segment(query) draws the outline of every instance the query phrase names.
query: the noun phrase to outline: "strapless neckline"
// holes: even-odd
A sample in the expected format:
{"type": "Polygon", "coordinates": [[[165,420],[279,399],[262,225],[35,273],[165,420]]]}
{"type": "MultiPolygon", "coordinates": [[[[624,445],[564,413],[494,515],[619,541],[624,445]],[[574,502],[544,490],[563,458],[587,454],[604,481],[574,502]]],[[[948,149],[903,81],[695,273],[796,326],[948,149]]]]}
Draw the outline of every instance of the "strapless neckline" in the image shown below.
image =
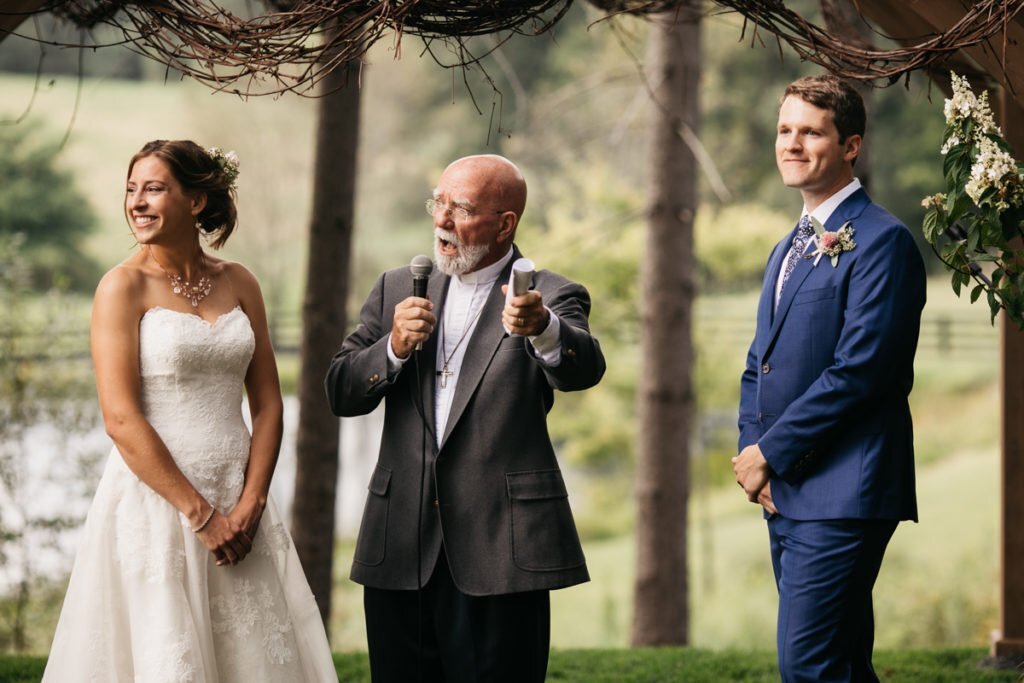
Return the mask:
{"type": "Polygon", "coordinates": [[[210,327],[215,327],[222,321],[236,312],[241,312],[243,316],[248,317],[240,305],[235,305],[232,309],[219,315],[212,321],[206,319],[196,313],[181,311],[160,306],[154,306],[146,310],[143,314],[142,319],[144,319],[152,313],[167,312],[194,319],[199,321],[210,327]]]}

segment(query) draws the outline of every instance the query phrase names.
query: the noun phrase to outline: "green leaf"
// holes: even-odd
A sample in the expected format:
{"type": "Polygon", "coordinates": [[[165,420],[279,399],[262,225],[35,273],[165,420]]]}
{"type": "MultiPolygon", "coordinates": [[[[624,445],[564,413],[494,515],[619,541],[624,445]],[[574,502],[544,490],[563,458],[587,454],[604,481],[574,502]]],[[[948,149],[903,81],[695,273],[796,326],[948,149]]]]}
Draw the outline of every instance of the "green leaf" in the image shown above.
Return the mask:
{"type": "Polygon", "coordinates": [[[947,187],[951,189],[963,185],[963,183],[958,181],[963,172],[965,158],[969,169],[969,158],[966,154],[967,148],[963,146],[957,146],[949,150],[943,161],[943,173],[947,187]]]}
{"type": "Polygon", "coordinates": [[[930,243],[934,245],[939,237],[943,228],[939,226],[937,209],[933,208],[927,211],[924,217],[922,229],[925,239],[930,243]]]}
{"type": "Polygon", "coordinates": [[[961,281],[961,274],[959,271],[955,271],[953,275],[952,282],[952,288],[958,298],[961,294],[962,279],[961,281]]]}
{"type": "Polygon", "coordinates": [[[823,234],[825,231],[823,224],[816,218],[812,214],[810,217],[815,234],[819,236],[823,234]]]}
{"type": "Polygon", "coordinates": [[[981,237],[981,227],[975,223],[968,226],[967,246],[967,251],[972,252],[976,251],[981,237]]]}
{"type": "Polygon", "coordinates": [[[967,212],[973,205],[973,200],[965,193],[957,193],[947,213],[946,221],[950,224],[954,223],[967,213],[967,212]]]}
{"type": "Polygon", "coordinates": [[[979,284],[972,289],[970,301],[973,305],[975,303],[985,288],[985,285],[979,284]]]}

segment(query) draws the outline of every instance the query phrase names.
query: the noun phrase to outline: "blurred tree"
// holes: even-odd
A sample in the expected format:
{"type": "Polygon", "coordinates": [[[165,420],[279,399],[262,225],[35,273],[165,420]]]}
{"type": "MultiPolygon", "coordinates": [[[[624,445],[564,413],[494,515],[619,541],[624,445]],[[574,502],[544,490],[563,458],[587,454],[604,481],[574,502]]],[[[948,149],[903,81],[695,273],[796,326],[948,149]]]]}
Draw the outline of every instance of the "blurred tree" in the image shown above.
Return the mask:
{"type": "Polygon", "coordinates": [[[41,127],[25,122],[16,128],[0,126],[0,235],[23,234],[25,241],[21,254],[29,266],[32,284],[40,290],[57,284],[66,285],[76,289],[91,289],[98,279],[100,267],[82,254],[81,241],[95,227],[95,218],[87,200],[76,188],[72,174],[58,166],[58,144],[43,141],[41,127]]]}
{"type": "MultiPolygon", "coordinates": [[[[22,251],[25,241],[23,235],[0,234],[0,649],[22,653],[40,647],[29,640],[29,618],[33,589],[39,585],[41,558],[45,549],[59,550],[59,533],[79,526],[80,520],[64,506],[44,512],[37,507],[30,468],[40,457],[28,444],[29,431],[46,425],[59,434],[80,433],[86,425],[94,424],[97,416],[90,369],[86,364],[61,362],[78,340],[61,333],[80,321],[65,319],[60,296],[55,293],[43,298],[33,298],[28,263],[22,251]]],[[[88,495],[94,476],[82,476],[85,460],[78,461],[69,453],[61,453],[49,469],[56,480],[61,474],[68,479],[60,482],[65,501],[88,495]]]]}
{"type": "Polygon", "coordinates": [[[637,395],[639,419],[636,485],[637,515],[637,560],[631,642],[635,646],[688,644],[689,638],[687,554],[687,533],[690,448],[695,412],[692,316],[697,287],[693,240],[694,222],[698,205],[696,156],[687,139],[695,139],[699,121],[698,95],[701,65],[700,34],[701,0],[690,0],[676,11],[656,16],[650,35],[648,79],[652,90],[653,112],[648,201],[648,226],[642,277],[641,370],[637,395]]]}
{"type": "MultiPolygon", "coordinates": [[[[861,15],[856,5],[840,0],[819,0],[826,28],[848,44],[864,50],[873,50],[877,49],[873,43],[874,31],[861,15]]],[[[869,193],[873,188],[871,169],[871,151],[874,147],[869,136],[865,136],[864,142],[856,160],[856,175],[869,193]]],[[[853,84],[862,97],[869,116],[873,109],[874,87],[866,82],[857,82],[853,84]]]]}
{"type": "Polygon", "coordinates": [[[292,535],[307,578],[318,603],[325,628],[329,628],[333,571],[335,507],[339,460],[339,421],[331,412],[325,399],[323,384],[329,363],[345,334],[347,325],[346,306],[349,288],[352,238],[354,230],[356,176],[360,118],[360,63],[351,62],[330,72],[321,83],[324,94],[319,101],[312,211],[309,235],[307,277],[302,313],[301,365],[298,390],[299,412],[296,453],[296,474],[292,515],[292,535]]]}

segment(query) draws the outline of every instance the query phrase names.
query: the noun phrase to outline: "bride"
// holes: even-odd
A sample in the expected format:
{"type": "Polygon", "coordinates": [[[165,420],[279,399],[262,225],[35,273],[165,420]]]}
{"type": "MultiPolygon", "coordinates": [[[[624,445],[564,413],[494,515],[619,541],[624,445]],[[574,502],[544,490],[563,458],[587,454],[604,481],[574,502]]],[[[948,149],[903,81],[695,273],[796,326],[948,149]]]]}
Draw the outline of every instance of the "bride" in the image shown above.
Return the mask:
{"type": "Polygon", "coordinates": [[[338,681],[319,614],[288,533],[268,493],[282,435],[282,401],[263,300],[255,277],[241,265],[210,256],[201,247],[200,234],[215,248],[222,246],[235,227],[234,187],[239,165],[233,154],[204,149],[189,141],[152,141],[129,161],[125,212],[141,249],[103,276],[95,294],[90,341],[105,429],[115,443],[88,515],[43,680],[47,683],[282,683],[338,681]],[[243,384],[252,417],[252,435],[243,422],[241,406],[243,384]]]}

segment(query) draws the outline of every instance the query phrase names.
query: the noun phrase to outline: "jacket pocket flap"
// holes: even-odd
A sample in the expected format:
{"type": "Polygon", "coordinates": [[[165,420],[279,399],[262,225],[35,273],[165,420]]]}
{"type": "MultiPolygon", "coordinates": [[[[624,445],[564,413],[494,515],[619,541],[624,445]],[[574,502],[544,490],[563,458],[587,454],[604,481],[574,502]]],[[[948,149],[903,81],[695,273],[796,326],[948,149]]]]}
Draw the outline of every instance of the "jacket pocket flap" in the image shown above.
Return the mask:
{"type": "Polygon", "coordinates": [[[557,470],[544,470],[542,471],[518,472],[506,474],[508,494],[511,499],[520,500],[563,498],[568,498],[567,490],[561,472],[557,470]]]}
{"type": "Polygon", "coordinates": [[[793,305],[821,300],[834,298],[836,288],[833,286],[827,287],[800,291],[795,294],[793,300],[793,305]]]}
{"type": "Polygon", "coordinates": [[[386,496],[391,478],[391,471],[378,465],[375,469],[368,486],[369,491],[379,496],[386,496]]]}

